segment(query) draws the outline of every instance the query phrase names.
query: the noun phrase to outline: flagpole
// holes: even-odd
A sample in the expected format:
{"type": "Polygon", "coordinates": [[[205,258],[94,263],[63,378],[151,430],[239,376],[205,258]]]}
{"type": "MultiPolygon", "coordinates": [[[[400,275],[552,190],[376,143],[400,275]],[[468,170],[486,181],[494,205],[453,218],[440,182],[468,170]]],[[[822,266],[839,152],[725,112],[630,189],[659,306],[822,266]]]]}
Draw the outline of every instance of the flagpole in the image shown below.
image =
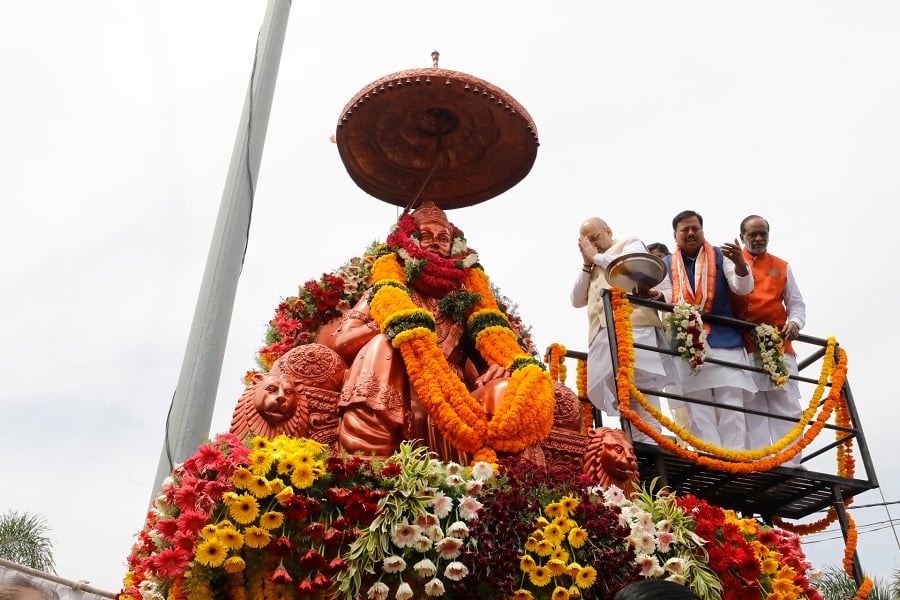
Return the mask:
{"type": "Polygon", "coordinates": [[[158,468],[151,493],[151,502],[157,495],[164,479],[171,473],[173,466],[190,457],[209,436],[216,396],[237,287],[247,243],[255,189],[287,24],[291,0],[269,0],[264,20],[258,37],[256,55],[205,269],[176,389],[166,420],[164,441],[158,468]]]}

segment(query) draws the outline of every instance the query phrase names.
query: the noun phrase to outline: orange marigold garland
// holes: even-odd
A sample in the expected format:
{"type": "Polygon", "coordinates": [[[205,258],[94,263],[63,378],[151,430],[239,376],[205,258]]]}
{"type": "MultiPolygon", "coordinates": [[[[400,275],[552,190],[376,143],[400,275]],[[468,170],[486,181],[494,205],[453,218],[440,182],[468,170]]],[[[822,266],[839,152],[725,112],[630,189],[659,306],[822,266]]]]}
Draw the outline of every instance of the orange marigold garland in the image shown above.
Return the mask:
{"type": "Polygon", "coordinates": [[[402,355],[411,384],[437,427],[448,441],[456,447],[473,455],[474,459],[496,462],[496,451],[517,452],[549,435],[553,417],[554,400],[552,383],[542,364],[523,351],[506,317],[498,308],[486,276],[480,268],[470,268],[465,279],[466,289],[479,295],[468,320],[469,330],[482,357],[490,364],[498,364],[513,372],[501,402],[490,421],[482,405],[472,397],[465,385],[451,369],[437,343],[433,315],[413,303],[405,284],[405,273],[395,253],[387,253],[378,258],[373,266],[373,296],[370,304],[372,317],[402,355]]]}

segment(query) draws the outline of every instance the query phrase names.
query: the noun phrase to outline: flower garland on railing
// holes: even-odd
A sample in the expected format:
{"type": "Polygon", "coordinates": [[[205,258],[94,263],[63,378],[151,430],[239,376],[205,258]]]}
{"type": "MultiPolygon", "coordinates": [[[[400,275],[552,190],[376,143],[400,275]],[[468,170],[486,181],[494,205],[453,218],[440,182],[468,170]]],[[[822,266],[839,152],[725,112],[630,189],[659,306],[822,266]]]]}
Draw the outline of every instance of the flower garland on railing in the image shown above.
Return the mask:
{"type": "Polygon", "coordinates": [[[670,334],[670,344],[672,349],[691,366],[691,374],[696,374],[703,366],[706,356],[706,339],[707,335],[700,311],[694,306],[685,302],[680,302],[673,307],[673,311],[666,319],[670,334]]]}
{"type": "Polygon", "coordinates": [[[838,348],[839,361],[834,363],[835,345],[834,337],[829,339],[817,388],[810,403],[801,420],[787,436],[777,443],[760,450],[741,451],[724,449],[704,442],[675,424],[647,401],[634,384],[634,352],[630,315],[633,310],[623,290],[613,289],[612,300],[617,338],[620,342],[618,346],[619,370],[617,376],[617,384],[620,414],[643,432],[647,433],[663,448],[683,458],[704,466],[733,473],[745,473],[769,470],[795,456],[812,442],[821,431],[841,397],[841,391],[846,374],[846,352],[838,348]],[[654,429],[629,408],[632,397],[660,423],[694,448],[728,460],[704,456],[679,446],[654,429]],[[796,444],[792,444],[808,424],[819,405],[830,377],[832,389],[817,418],[796,444]]]}
{"type": "Polygon", "coordinates": [[[548,366],[551,379],[564,384],[567,376],[567,368],[565,362],[567,349],[563,344],[553,343],[549,347],[544,359],[548,366]]]}
{"type": "Polygon", "coordinates": [[[472,397],[465,385],[450,367],[437,342],[433,314],[413,303],[406,285],[406,274],[395,252],[389,252],[378,258],[373,266],[373,293],[370,305],[372,317],[403,357],[411,384],[441,433],[455,447],[472,455],[475,461],[497,462],[496,452],[517,452],[549,435],[553,417],[554,400],[552,383],[542,364],[521,349],[505,315],[497,307],[487,277],[480,268],[465,268],[464,287],[479,297],[468,319],[468,331],[482,357],[490,364],[498,364],[513,373],[501,402],[490,419],[481,404],[472,397]]]}
{"type": "Polygon", "coordinates": [[[582,434],[586,435],[589,429],[593,428],[594,424],[594,409],[593,404],[589,401],[587,391],[587,361],[584,359],[578,359],[576,365],[576,391],[577,395],[580,400],[583,413],[583,419],[582,434]]]}
{"type": "Polygon", "coordinates": [[[754,356],[760,361],[762,370],[768,375],[772,383],[772,390],[782,389],[788,380],[788,366],[784,356],[784,345],[778,328],[768,324],[759,324],[751,332],[754,344],[754,356]]]}

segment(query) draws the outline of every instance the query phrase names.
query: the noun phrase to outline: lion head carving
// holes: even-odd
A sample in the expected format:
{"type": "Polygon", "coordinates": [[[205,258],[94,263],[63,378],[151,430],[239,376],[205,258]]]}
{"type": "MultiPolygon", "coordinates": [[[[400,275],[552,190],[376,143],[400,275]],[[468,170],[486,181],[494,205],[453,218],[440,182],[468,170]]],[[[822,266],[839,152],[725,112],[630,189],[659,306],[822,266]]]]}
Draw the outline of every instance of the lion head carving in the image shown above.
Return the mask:
{"type": "Polygon", "coordinates": [[[639,490],[640,485],[637,461],[632,444],[623,430],[606,427],[602,427],[588,431],[588,441],[582,471],[593,478],[604,490],[613,485],[619,487],[627,495],[639,490]]]}

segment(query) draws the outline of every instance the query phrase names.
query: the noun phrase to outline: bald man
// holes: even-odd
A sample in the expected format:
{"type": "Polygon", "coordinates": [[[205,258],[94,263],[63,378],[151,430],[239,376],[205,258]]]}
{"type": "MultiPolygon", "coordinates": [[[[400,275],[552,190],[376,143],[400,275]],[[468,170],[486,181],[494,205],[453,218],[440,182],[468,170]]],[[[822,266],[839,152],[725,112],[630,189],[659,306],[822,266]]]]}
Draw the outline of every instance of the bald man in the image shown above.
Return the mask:
{"type": "MultiPolygon", "coordinates": [[[[611,416],[618,416],[618,402],[602,296],[603,290],[611,287],[606,278],[606,269],[613,260],[625,254],[636,253],[648,253],[645,244],[637,237],[615,238],[611,229],[603,219],[592,217],[583,222],[579,232],[578,245],[583,263],[570,295],[572,306],[576,308],[586,307],[589,323],[589,342],[587,368],[589,398],[593,405],[611,416]]],[[[669,355],[635,348],[635,384],[640,388],[658,390],[672,381],[669,355]]],[[[634,342],[666,349],[663,325],[656,310],[635,305],[632,320],[634,342]]],[[[639,290],[640,296],[663,301],[665,291],[671,285],[667,278],[656,288],[639,290]]],[[[634,401],[630,406],[657,431],[660,424],[634,401]]],[[[633,441],[653,443],[649,436],[633,428],[633,441]]],[[[659,396],[647,394],[647,400],[658,409],[660,405],[659,396]]]]}

